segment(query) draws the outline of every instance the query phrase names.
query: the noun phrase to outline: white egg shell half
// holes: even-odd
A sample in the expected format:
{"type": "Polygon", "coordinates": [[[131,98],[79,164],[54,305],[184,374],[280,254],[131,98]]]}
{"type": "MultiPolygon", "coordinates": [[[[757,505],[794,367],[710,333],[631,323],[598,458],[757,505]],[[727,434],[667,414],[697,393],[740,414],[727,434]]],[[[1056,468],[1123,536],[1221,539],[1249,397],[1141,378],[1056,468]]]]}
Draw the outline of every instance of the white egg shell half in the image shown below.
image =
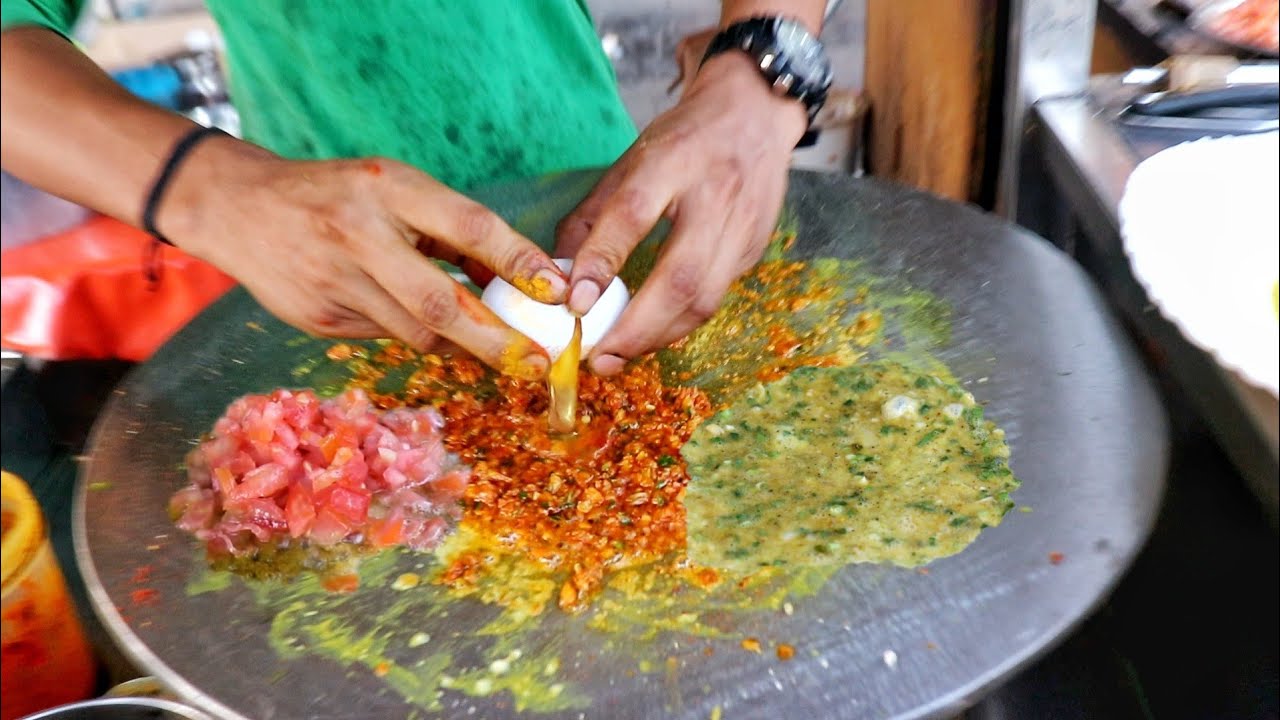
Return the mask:
{"type": "MultiPolygon", "coordinates": [[[[565,305],[547,305],[534,300],[501,278],[495,278],[483,291],[481,299],[499,318],[543,347],[553,361],[561,354],[572,338],[574,318],[565,305]]],[[[615,277],[596,303],[583,318],[582,352],[584,357],[617,321],[630,299],[629,292],[621,280],[615,277]]],[[[567,275],[571,269],[572,259],[555,259],[557,264],[567,275]]]]}

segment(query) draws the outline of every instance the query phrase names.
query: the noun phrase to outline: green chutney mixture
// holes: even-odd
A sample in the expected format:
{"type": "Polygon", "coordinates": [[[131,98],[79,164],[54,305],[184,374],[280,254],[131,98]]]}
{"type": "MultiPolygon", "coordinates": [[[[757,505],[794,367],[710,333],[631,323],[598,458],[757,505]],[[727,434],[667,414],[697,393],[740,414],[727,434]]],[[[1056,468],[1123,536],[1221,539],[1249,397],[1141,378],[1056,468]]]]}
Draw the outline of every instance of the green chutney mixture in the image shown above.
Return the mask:
{"type": "Polygon", "coordinates": [[[758,385],[697,429],[683,450],[691,478],[685,495],[690,562],[744,575],[761,568],[882,562],[911,567],[961,551],[985,528],[996,525],[1013,504],[1008,495],[1019,485],[1007,465],[1009,450],[1002,431],[986,420],[971,394],[956,384],[884,360],[840,368],[800,368],[776,382],[758,385]]]}

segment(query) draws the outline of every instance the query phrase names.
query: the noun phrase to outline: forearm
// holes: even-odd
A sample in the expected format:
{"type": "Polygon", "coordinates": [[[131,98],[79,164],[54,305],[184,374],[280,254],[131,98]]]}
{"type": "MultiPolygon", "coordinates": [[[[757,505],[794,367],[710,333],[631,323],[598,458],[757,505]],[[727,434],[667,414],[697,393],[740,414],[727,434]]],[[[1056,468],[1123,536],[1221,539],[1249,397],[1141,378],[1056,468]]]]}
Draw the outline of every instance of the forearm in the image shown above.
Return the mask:
{"type": "MultiPolygon", "coordinates": [[[[9,29],[0,34],[4,58],[0,70],[0,105],[3,109],[0,136],[4,169],[31,184],[85,206],[135,224],[140,224],[145,196],[176,140],[195,126],[190,120],[135,98],[60,35],[34,26],[9,29]]],[[[249,147],[227,141],[222,151],[236,146],[249,147]]]]}
{"type": "Polygon", "coordinates": [[[720,24],[723,27],[735,22],[758,16],[769,15],[780,15],[798,20],[812,33],[816,35],[821,29],[828,0],[722,0],[720,24]]]}

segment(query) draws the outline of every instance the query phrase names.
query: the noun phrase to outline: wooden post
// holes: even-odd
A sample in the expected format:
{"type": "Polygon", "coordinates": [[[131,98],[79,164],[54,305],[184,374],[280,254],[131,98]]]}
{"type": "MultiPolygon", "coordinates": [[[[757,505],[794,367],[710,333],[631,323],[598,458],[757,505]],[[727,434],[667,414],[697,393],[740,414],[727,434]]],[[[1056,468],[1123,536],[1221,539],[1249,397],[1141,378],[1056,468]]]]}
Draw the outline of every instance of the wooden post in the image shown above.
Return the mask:
{"type": "Polygon", "coordinates": [[[957,201],[978,201],[982,195],[987,158],[989,102],[996,51],[996,0],[867,0],[865,91],[870,102],[869,169],[872,175],[893,179],[957,201]]]}

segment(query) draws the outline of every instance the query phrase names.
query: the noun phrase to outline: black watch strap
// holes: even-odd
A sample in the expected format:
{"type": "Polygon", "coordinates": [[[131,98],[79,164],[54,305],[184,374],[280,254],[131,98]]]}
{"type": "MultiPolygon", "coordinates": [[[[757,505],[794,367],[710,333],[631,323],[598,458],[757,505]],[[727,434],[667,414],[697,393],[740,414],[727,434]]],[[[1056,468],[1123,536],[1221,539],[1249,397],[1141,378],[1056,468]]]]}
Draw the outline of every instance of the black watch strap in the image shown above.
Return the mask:
{"type": "Polygon", "coordinates": [[[827,84],[814,84],[811,78],[799,78],[788,65],[785,57],[771,59],[783,61],[781,67],[774,66],[773,62],[766,62],[768,49],[759,45],[770,44],[776,41],[779,26],[784,20],[777,17],[756,17],[731,24],[713,37],[701,61],[702,65],[713,57],[729,50],[740,50],[753,57],[759,66],[764,79],[785,95],[804,103],[808,119],[808,127],[796,147],[807,147],[815,144],[819,131],[813,127],[813,123],[826,98],[827,84]]]}

